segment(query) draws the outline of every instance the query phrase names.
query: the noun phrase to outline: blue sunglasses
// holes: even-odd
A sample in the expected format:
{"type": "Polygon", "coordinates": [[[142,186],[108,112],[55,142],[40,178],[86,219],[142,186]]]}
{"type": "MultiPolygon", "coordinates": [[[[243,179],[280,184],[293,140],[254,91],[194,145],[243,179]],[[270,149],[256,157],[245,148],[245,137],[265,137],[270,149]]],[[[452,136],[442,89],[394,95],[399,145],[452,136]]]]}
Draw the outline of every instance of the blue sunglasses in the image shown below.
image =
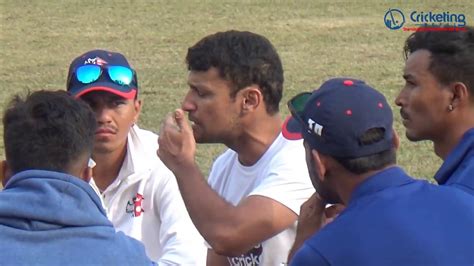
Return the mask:
{"type": "Polygon", "coordinates": [[[88,65],[79,66],[75,71],[74,75],[78,81],[84,84],[89,84],[98,80],[103,74],[105,69],[110,80],[119,85],[124,86],[129,86],[133,84],[135,74],[133,70],[127,67],[121,66],[110,66],[88,65]]]}

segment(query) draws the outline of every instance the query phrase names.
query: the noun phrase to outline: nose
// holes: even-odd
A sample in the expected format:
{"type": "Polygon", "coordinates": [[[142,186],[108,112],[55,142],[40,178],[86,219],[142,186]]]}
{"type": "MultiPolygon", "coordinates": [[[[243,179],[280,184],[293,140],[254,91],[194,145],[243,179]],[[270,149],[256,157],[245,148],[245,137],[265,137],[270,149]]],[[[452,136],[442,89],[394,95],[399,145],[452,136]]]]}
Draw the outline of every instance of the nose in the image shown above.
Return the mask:
{"type": "Polygon", "coordinates": [[[111,112],[110,108],[107,108],[107,106],[99,106],[95,108],[94,109],[96,116],[97,123],[101,125],[102,124],[106,124],[111,123],[112,119],[111,118],[111,112]]]}
{"type": "Polygon", "coordinates": [[[400,107],[404,106],[406,102],[406,100],[405,89],[402,89],[399,93],[395,100],[395,104],[400,107]]]}
{"type": "Polygon", "coordinates": [[[182,102],[181,107],[184,111],[189,112],[196,110],[196,105],[194,101],[193,100],[192,92],[190,89],[185,96],[182,102]]]}

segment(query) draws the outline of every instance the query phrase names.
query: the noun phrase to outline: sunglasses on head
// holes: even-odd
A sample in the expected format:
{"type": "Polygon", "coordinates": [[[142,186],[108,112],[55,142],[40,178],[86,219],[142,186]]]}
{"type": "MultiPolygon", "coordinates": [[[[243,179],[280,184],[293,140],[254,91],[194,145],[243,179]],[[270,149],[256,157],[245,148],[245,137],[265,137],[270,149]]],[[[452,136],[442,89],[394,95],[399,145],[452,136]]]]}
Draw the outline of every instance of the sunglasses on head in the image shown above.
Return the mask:
{"type": "Polygon", "coordinates": [[[325,139],[321,136],[315,133],[309,126],[303,115],[304,108],[309,99],[312,95],[312,93],[310,92],[304,92],[295,96],[288,101],[287,105],[293,118],[294,118],[300,123],[303,128],[307,129],[307,130],[311,135],[315,136],[320,139],[324,140],[325,139]]]}
{"type": "Polygon", "coordinates": [[[106,65],[108,66],[90,65],[84,65],[77,68],[73,74],[78,81],[84,84],[89,84],[96,81],[106,72],[110,80],[119,85],[124,86],[129,86],[133,83],[135,75],[134,71],[128,67],[120,66],[106,65]]]}
{"type": "Polygon", "coordinates": [[[289,109],[292,116],[299,121],[302,125],[306,124],[303,118],[303,111],[306,104],[309,98],[311,97],[312,93],[308,92],[304,92],[295,96],[288,101],[287,105],[289,109]]]}

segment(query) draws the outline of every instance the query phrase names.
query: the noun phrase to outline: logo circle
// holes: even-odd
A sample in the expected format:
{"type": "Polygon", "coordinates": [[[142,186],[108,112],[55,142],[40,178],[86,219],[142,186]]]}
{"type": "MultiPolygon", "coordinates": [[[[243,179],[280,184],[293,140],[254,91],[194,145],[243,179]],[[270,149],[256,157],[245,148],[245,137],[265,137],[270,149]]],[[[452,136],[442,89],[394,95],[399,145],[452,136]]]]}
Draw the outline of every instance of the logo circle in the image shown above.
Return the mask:
{"type": "Polygon", "coordinates": [[[403,13],[398,9],[390,9],[385,13],[384,20],[386,27],[392,30],[396,30],[401,28],[404,25],[405,21],[405,17],[403,13]]]}

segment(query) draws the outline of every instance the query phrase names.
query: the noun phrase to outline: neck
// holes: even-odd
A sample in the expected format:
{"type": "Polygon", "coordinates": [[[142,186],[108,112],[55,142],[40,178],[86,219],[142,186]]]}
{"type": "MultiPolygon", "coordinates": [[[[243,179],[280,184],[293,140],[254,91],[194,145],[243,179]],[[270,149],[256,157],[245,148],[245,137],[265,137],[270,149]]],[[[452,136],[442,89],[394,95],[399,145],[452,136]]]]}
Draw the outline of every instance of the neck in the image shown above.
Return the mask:
{"type": "Polygon", "coordinates": [[[474,128],[474,112],[465,113],[457,112],[453,112],[453,117],[452,117],[450,125],[446,127],[448,130],[443,131],[439,138],[433,140],[435,154],[442,159],[445,160],[446,158],[461,140],[463,136],[469,129],[474,128]]]}
{"type": "Polygon", "coordinates": [[[250,166],[256,163],[268,149],[281,132],[282,122],[278,114],[272,116],[268,116],[264,119],[253,119],[248,125],[242,125],[243,132],[232,145],[227,146],[238,153],[239,160],[243,165],[250,166]]]}
{"type": "Polygon", "coordinates": [[[115,151],[106,153],[95,152],[93,155],[94,162],[95,160],[97,164],[93,169],[93,177],[96,184],[101,191],[104,191],[117,177],[119,173],[125,157],[127,150],[126,144],[121,148],[115,151]]]}
{"type": "Polygon", "coordinates": [[[385,167],[381,169],[367,172],[363,174],[354,174],[349,172],[344,169],[343,172],[345,173],[334,173],[337,174],[341,174],[341,178],[337,179],[340,181],[336,186],[337,192],[341,200],[346,207],[349,203],[355,190],[367,179],[372,176],[386,169],[394,166],[393,164],[385,167]]]}

